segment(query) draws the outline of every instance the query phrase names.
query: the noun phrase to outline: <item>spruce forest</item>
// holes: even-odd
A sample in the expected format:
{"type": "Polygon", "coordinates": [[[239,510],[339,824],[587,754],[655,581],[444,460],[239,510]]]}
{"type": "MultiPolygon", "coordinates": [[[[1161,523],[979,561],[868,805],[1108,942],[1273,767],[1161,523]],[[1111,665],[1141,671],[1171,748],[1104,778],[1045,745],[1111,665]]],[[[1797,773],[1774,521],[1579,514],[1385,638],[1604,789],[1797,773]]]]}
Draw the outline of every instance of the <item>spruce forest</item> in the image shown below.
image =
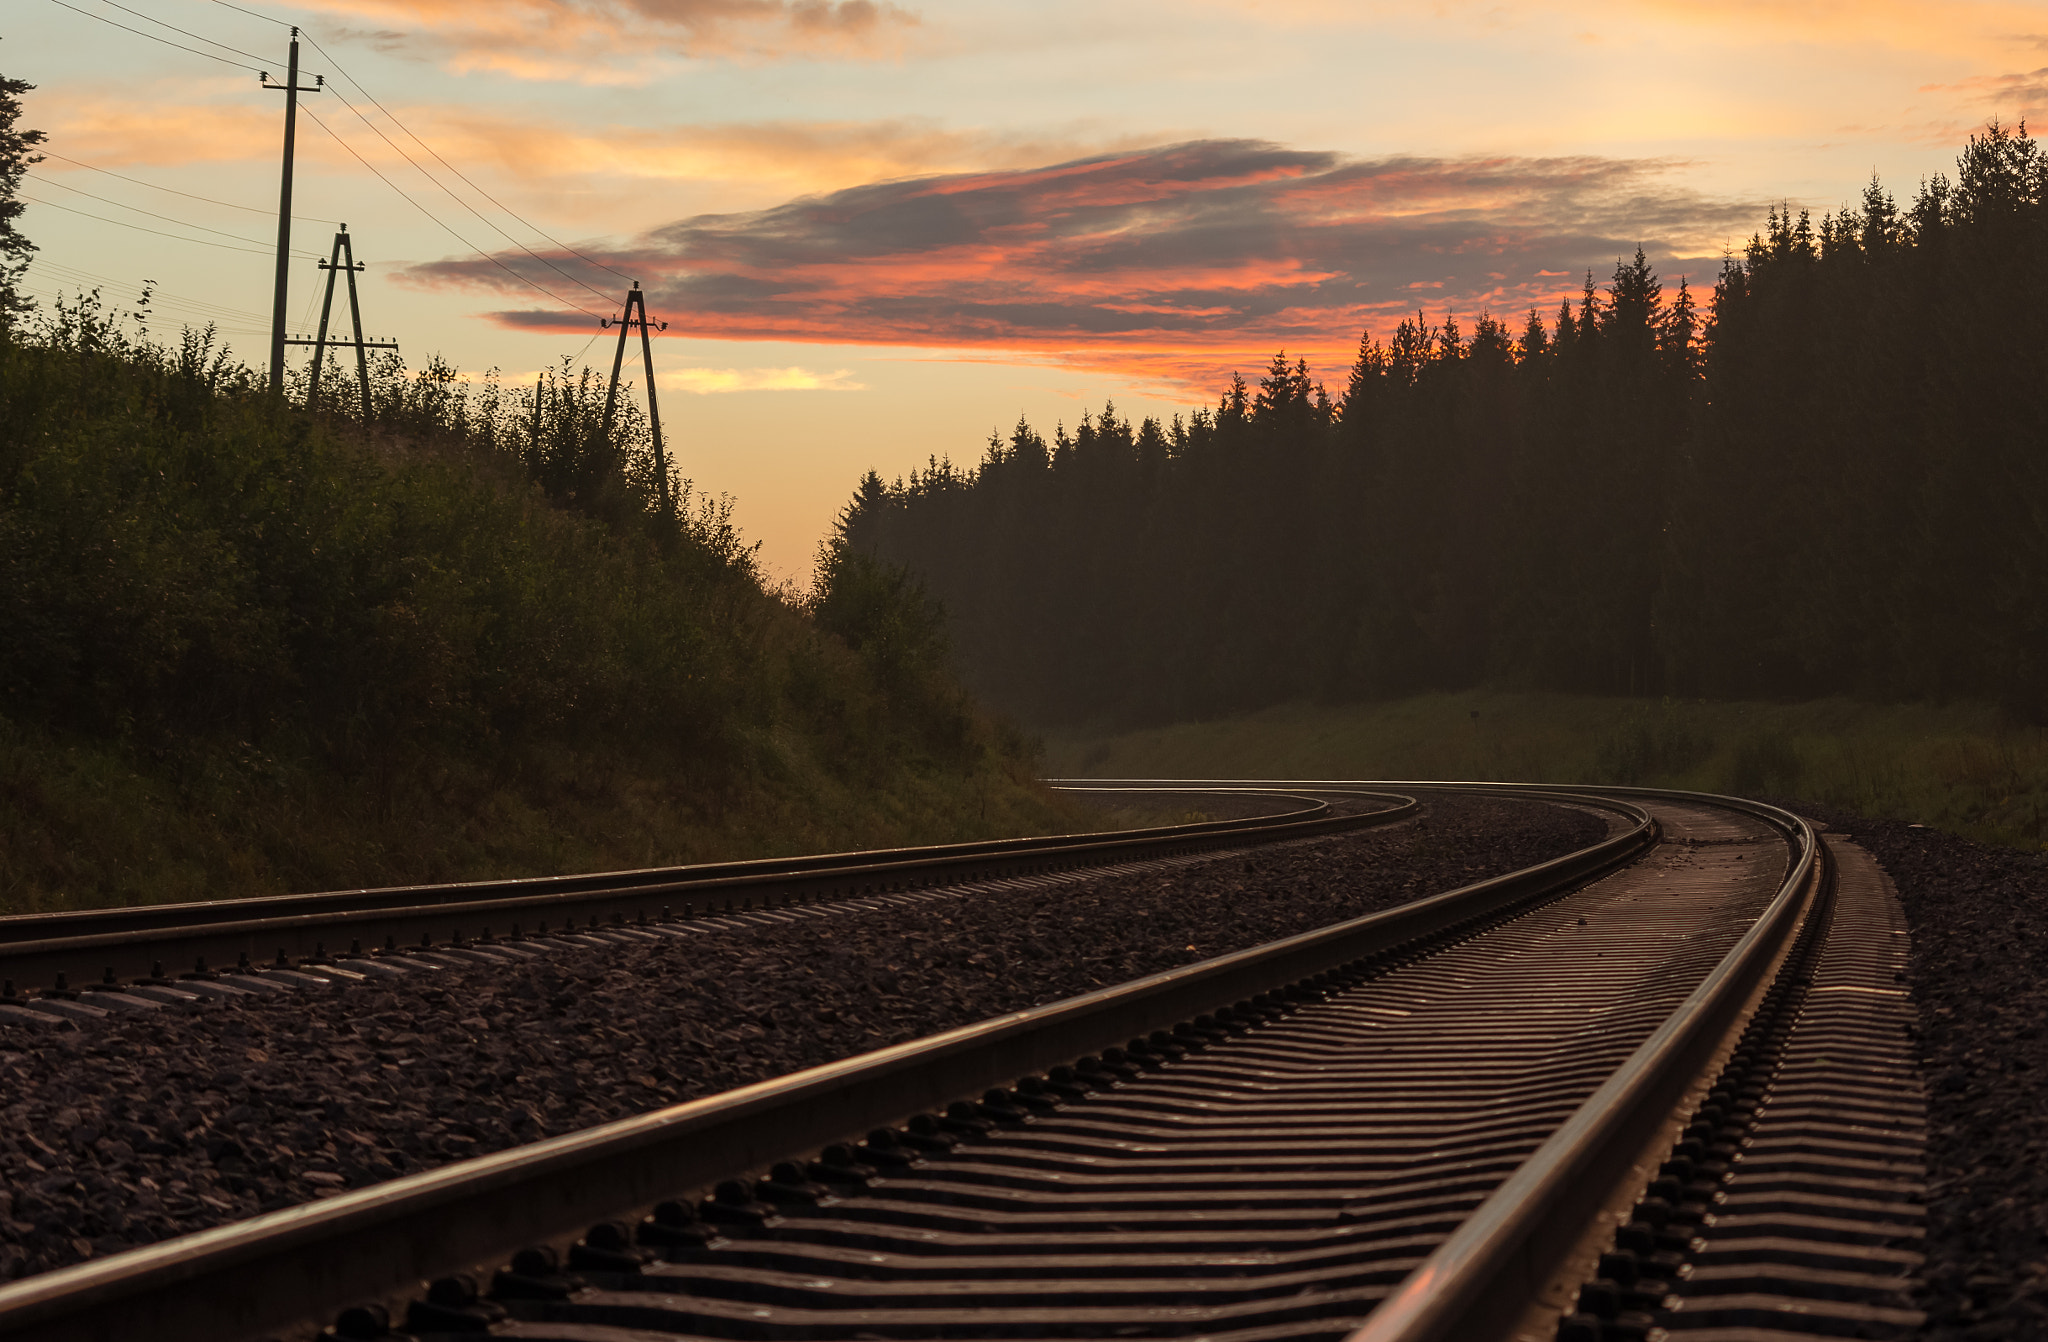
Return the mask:
{"type": "Polygon", "coordinates": [[[2048,155],[2026,131],[1992,124],[1904,205],[1874,179],[1858,203],[1821,218],[1777,209],[1703,296],[1660,280],[1639,252],[1548,319],[1404,320],[1386,344],[1369,337],[1334,395],[1304,363],[1277,354],[1255,388],[1236,377],[1211,410],[1134,424],[1109,407],[1048,439],[1022,420],[969,470],[941,460],[891,486],[870,472],[845,510],[820,567],[825,595],[919,583],[943,609],[964,675],[997,705],[1036,725],[1145,723],[1210,717],[1289,700],[1349,701],[1486,684],[1604,695],[1991,701],[2032,722],[2048,708],[2048,155]]]}

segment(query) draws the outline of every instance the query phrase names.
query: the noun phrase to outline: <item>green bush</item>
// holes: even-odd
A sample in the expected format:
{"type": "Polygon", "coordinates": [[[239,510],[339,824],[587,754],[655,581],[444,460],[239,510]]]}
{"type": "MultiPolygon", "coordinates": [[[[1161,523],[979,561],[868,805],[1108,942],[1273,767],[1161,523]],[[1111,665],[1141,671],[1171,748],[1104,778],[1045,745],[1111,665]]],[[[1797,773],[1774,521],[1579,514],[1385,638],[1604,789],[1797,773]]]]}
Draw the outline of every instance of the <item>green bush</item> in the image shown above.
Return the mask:
{"type": "Polygon", "coordinates": [[[205,331],[159,346],[91,294],[0,343],[0,738],[1,906],[140,896],[138,870],[170,859],[134,824],[130,855],[84,870],[75,852],[85,807],[102,833],[122,826],[114,812],[170,814],[219,833],[177,881],[224,883],[236,890],[480,874],[960,835],[967,787],[995,768],[1007,790],[996,825],[1056,825],[1064,812],[1030,781],[1030,762],[953,687],[939,646],[910,603],[844,622],[832,597],[811,612],[764,586],[726,500],[699,500],[679,477],[662,490],[643,421],[629,412],[601,434],[603,387],[566,367],[543,376],[531,399],[463,381],[438,360],[412,376],[393,359],[378,366],[370,411],[306,413],[302,387],[274,398],[205,331]],[[459,832],[437,849],[428,816],[459,832]]]}
{"type": "Polygon", "coordinates": [[[690,526],[624,532],[551,508],[538,492],[484,478],[453,453],[382,454],[261,394],[197,334],[174,353],[127,339],[88,303],[62,312],[40,345],[8,344],[0,354],[0,586],[10,637],[0,649],[0,691],[10,709],[90,732],[262,735],[297,732],[337,764],[351,765],[399,740],[415,747],[570,731],[714,751],[744,683],[756,678],[741,626],[716,619],[718,588],[763,601],[746,555],[709,553],[690,526]]]}

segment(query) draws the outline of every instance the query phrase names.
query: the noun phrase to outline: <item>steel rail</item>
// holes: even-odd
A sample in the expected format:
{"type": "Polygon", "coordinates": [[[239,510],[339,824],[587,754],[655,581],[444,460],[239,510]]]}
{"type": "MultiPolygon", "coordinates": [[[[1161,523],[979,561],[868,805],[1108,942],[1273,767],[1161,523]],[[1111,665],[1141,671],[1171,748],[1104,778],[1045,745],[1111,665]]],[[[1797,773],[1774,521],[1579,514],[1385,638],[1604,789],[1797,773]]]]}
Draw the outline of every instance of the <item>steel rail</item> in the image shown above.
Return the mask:
{"type": "Polygon", "coordinates": [[[455,1164],[0,1287],[0,1337],[28,1342],[144,1337],[173,1342],[255,1337],[358,1300],[388,1298],[427,1279],[502,1261],[518,1249],[775,1162],[1183,1022],[1228,1004],[1486,920],[1581,884],[1633,859],[1655,841],[1656,825],[1633,803],[1559,791],[1546,793],[1621,813],[1629,827],[1577,853],[1391,909],[1110,988],[539,1143],[455,1164]]]}
{"type": "Polygon", "coordinates": [[[117,981],[179,971],[204,958],[209,964],[317,958],[353,941],[418,945],[422,936],[440,942],[547,920],[621,920],[668,915],[667,908],[739,903],[747,907],[816,901],[843,895],[1170,857],[1223,847],[1281,841],[1393,823],[1416,813],[1411,797],[1328,789],[1390,802],[1379,810],[1340,814],[1325,800],[1274,789],[1195,787],[1151,789],[1185,795],[1255,795],[1305,803],[1283,813],[1131,830],[521,880],[470,882],[0,917],[0,976],[23,990],[49,987],[59,975],[76,976],[75,989],[104,974],[117,981]]]}
{"type": "MultiPolygon", "coordinates": [[[[1607,1207],[1633,1181],[1645,1148],[1674,1123],[1674,1109],[1718,1055],[1731,1046],[1791,948],[1804,921],[1823,897],[1829,870],[1827,852],[1806,820],[1782,809],[1740,799],[1716,797],[1714,803],[1756,816],[1787,833],[1795,845],[1795,862],[1773,901],[1722,962],[1603,1085],[1352,1333],[1349,1342],[1468,1342],[1509,1336],[1607,1207]]],[[[1618,794],[1647,798],[1698,799],[1698,795],[1647,789],[1615,789],[1618,794]]]]}
{"type": "Polygon", "coordinates": [[[1166,838],[1224,832],[1328,813],[1328,802],[1254,784],[1188,785],[1142,789],[1186,795],[1260,795],[1306,803],[1290,811],[1216,821],[1201,821],[1134,829],[777,857],[541,877],[495,879],[245,897],[232,899],[0,916],[0,939],[19,939],[12,929],[33,926],[52,936],[63,930],[131,930],[245,916],[237,910],[258,909],[265,917],[317,912],[332,908],[406,907],[535,894],[559,894],[657,887],[681,880],[719,881],[882,868],[895,864],[1031,853],[1104,841],[1166,838]]]}
{"type": "MultiPolygon", "coordinates": [[[[1788,835],[1795,858],[1774,900],[1718,967],[1595,1093],[1353,1332],[1347,1342],[1469,1342],[1510,1336],[1610,1203],[1625,1191],[1646,1146],[1673,1122],[1675,1106],[1716,1055],[1732,1044],[1827,887],[1830,858],[1808,821],[1788,811],[1745,799],[1657,789],[1615,787],[1596,789],[1603,796],[1708,802],[1755,816],[1788,835]]],[[[1094,781],[1109,789],[1144,786],[1144,779],[1094,781]]],[[[1497,789],[1492,784],[1437,784],[1460,791],[1497,789]]],[[[1351,779],[1331,786],[1388,786],[1351,779]]],[[[1302,780],[1274,781],[1277,787],[1311,786],[1302,780]]],[[[1408,791],[1427,792],[1429,784],[1403,783],[1408,791]]],[[[1519,791],[1566,791],[1524,784],[1519,791]]],[[[1066,786],[1089,787],[1091,780],[1066,780],[1066,786]]]]}

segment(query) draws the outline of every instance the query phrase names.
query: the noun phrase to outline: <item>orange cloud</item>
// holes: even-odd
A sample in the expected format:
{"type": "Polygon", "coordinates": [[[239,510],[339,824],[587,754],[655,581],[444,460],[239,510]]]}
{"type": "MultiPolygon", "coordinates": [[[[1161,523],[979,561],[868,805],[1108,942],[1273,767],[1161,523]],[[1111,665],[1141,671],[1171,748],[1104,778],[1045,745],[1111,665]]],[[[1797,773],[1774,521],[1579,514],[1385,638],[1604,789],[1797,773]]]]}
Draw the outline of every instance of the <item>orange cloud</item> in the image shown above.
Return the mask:
{"type": "Polygon", "coordinates": [[[102,166],[157,165],[234,161],[251,158],[276,158],[279,119],[275,109],[262,103],[234,105],[144,103],[77,95],[67,89],[43,95],[52,147],[102,166]]]}
{"type": "Polygon", "coordinates": [[[1953,84],[1924,86],[1922,92],[1947,92],[1958,93],[1975,102],[1992,107],[2000,114],[2012,119],[2035,118],[2048,104],[2048,66],[2028,72],[1970,78],[1953,84]]]}
{"type": "Polygon", "coordinates": [[[864,385],[854,380],[850,369],[821,372],[801,367],[777,368],[690,368],[658,374],[657,381],[661,388],[697,394],[714,394],[753,391],[856,391],[864,389],[864,385]]]}
{"type": "Polygon", "coordinates": [[[1841,0],[1722,0],[1710,5],[1691,0],[1434,0],[1428,6],[1387,0],[1287,0],[1193,0],[1214,9],[1246,13],[1262,25],[1324,31],[1332,26],[1455,25],[1461,30],[1568,32],[1576,42],[1595,44],[1660,28],[1688,42],[1721,42],[1749,49],[1776,43],[1831,48],[1866,44],[1921,56],[1936,54],[1982,60],[2042,40],[2043,16],[2039,5],[2022,0],[1841,0]]]}
{"type": "MultiPolygon", "coordinates": [[[[706,183],[731,183],[779,194],[825,192],[857,183],[985,168],[1014,169],[1156,143],[1156,139],[1089,125],[1038,133],[947,127],[929,118],[830,121],[676,122],[655,127],[616,125],[583,128],[556,117],[452,104],[387,101],[399,118],[452,161],[494,165],[506,178],[545,193],[545,203],[560,206],[565,191],[616,190],[619,181],[678,184],[701,190],[706,183]]],[[[62,86],[38,94],[38,111],[78,157],[112,166],[276,159],[277,110],[268,102],[250,102],[240,79],[217,82],[235,101],[213,104],[95,93],[62,86]]],[[[327,121],[377,162],[389,162],[387,151],[344,109],[334,106],[327,121]]],[[[322,153],[330,142],[316,132],[301,138],[302,152],[322,153]]],[[[357,103],[396,139],[404,140],[372,106],[357,103]]]]}
{"type": "Polygon", "coordinates": [[[799,55],[867,59],[899,56],[919,17],[885,0],[569,0],[314,0],[310,7],[338,22],[343,36],[367,41],[386,51],[405,51],[435,59],[456,73],[487,69],[519,78],[601,84],[643,84],[677,56],[769,60],[799,55]]]}
{"type": "Polygon", "coordinates": [[[1140,137],[1078,126],[1068,133],[1037,134],[949,128],[927,118],[850,121],[681,122],[655,128],[613,125],[589,130],[567,129],[559,119],[479,113],[475,108],[432,105],[399,108],[400,116],[444,152],[462,161],[495,163],[508,174],[537,183],[620,178],[699,185],[707,181],[759,183],[790,192],[825,192],[858,183],[986,168],[1014,169],[1144,144],[1140,137]]]}
{"type": "MultiPolygon", "coordinates": [[[[1588,266],[1603,275],[1641,242],[1667,273],[1706,272],[1727,238],[1749,231],[1758,205],[1708,199],[1672,183],[1672,163],[1590,158],[1354,159],[1249,141],[1200,141],[1005,172],[976,172],[872,184],[798,199],[765,211],[688,218],[594,255],[641,279],[672,335],[1004,352],[1017,357],[1121,371],[1147,382],[1207,386],[1232,368],[1257,367],[1275,347],[1348,362],[1362,327],[1388,328],[1426,291],[1436,314],[1550,308],[1588,266]]],[[[415,284],[513,291],[517,285],[496,265],[473,258],[413,267],[406,277],[415,284]]],[[[520,328],[584,330],[586,319],[546,311],[500,311],[496,319],[520,328]]],[[[529,258],[505,255],[503,264],[543,278],[529,258]]]]}
{"type": "Polygon", "coordinates": [[[2025,35],[2043,22],[2038,5],[2001,0],[1950,0],[1932,5],[1920,0],[1807,0],[1795,5],[1774,0],[1723,0],[1709,7],[1688,0],[1608,0],[1619,14],[1656,14],[1675,24],[1718,32],[1742,43],[1773,39],[1830,46],[1871,43],[1918,55],[1934,53],[1983,58],[2029,40],[2025,35]]]}

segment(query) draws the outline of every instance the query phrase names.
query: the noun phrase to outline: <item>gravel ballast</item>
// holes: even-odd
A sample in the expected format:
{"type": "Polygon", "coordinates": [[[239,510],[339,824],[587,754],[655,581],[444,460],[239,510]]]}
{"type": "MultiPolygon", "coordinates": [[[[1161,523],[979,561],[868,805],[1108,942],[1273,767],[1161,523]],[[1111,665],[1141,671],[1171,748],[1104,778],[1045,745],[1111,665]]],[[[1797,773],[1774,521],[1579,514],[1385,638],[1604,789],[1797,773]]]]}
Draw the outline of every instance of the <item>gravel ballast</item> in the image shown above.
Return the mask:
{"type": "Polygon", "coordinates": [[[1596,842],[1608,829],[1596,816],[1539,802],[1443,797],[1416,823],[1234,855],[1179,868],[618,948],[561,954],[529,965],[462,971],[231,1005],[112,1018],[63,1032],[0,1025],[0,1280],[12,1279],[462,1159],[553,1136],[1237,950],[1561,855],[1596,842]]]}
{"type": "Polygon", "coordinates": [[[2048,1338],[2048,855],[1982,846],[1944,832],[1794,803],[1787,804],[1847,834],[1870,851],[1895,882],[1911,928],[1910,990],[1919,1014],[1918,1047],[1929,1098],[1927,1258],[1922,1306],[1929,1313],[1923,1336],[1957,1342],[2048,1338]]]}

